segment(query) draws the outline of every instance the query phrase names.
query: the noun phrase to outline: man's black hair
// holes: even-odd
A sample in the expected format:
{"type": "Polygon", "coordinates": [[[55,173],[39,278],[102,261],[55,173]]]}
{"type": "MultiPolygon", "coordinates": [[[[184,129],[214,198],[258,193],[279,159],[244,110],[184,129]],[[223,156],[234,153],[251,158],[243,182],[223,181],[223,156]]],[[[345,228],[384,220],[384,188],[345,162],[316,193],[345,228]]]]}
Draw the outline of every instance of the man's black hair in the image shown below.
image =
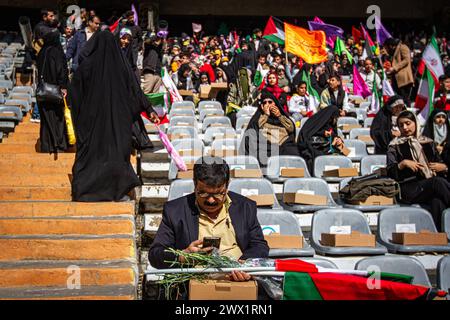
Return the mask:
{"type": "Polygon", "coordinates": [[[304,81],[300,81],[297,85],[296,88],[298,88],[303,85],[307,85],[308,84],[304,81]]]}
{"type": "Polygon", "coordinates": [[[134,12],[131,10],[129,10],[124,13],[124,17],[127,18],[131,16],[134,16],[134,12]]]}
{"type": "Polygon", "coordinates": [[[262,32],[262,30],[258,28],[256,28],[253,30],[253,34],[258,34],[256,33],[262,32]]]}
{"type": "Polygon", "coordinates": [[[213,187],[219,187],[223,185],[227,185],[228,186],[230,178],[230,169],[227,163],[222,158],[214,157],[202,157],[195,163],[194,168],[194,183],[201,181],[207,185],[213,187]]]}
{"type": "Polygon", "coordinates": [[[88,18],[88,22],[93,22],[95,18],[99,18],[97,19],[101,20],[99,16],[95,15],[96,16],[89,16],[88,18]]]}
{"type": "Polygon", "coordinates": [[[41,9],[41,17],[47,16],[50,12],[53,13],[55,13],[55,10],[50,9],[46,8],[42,8],[44,9],[41,9]]]}

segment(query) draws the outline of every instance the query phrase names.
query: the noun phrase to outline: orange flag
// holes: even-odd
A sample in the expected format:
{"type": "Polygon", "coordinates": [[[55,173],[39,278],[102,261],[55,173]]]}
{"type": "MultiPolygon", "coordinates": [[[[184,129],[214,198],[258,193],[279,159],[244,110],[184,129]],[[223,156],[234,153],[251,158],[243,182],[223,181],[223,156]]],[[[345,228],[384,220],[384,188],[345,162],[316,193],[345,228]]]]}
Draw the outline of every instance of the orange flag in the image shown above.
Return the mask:
{"type": "Polygon", "coordinates": [[[285,45],[287,51],[300,57],[306,62],[310,64],[315,64],[323,62],[328,59],[326,48],[326,34],[322,31],[311,31],[292,25],[285,23],[285,45]]]}

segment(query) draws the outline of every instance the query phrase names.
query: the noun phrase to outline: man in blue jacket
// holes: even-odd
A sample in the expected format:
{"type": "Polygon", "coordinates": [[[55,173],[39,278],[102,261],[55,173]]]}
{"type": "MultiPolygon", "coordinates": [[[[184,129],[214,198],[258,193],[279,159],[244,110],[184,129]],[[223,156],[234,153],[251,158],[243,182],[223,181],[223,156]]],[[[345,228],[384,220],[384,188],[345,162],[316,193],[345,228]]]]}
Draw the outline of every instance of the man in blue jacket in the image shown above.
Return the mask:
{"type": "MultiPolygon", "coordinates": [[[[152,266],[159,269],[170,267],[170,261],[176,261],[177,257],[165,249],[172,248],[190,253],[209,252],[214,248],[204,248],[202,240],[206,237],[217,237],[221,238],[219,253],[238,260],[254,258],[268,258],[269,248],[264,238],[262,230],[257,218],[257,207],[255,202],[238,194],[228,191],[230,172],[229,167],[223,159],[207,157],[201,159],[194,165],[194,173],[195,193],[186,196],[167,203],[164,207],[162,221],[149,253],[149,260],[152,266]]],[[[234,271],[229,277],[235,281],[247,281],[251,278],[249,274],[234,271]]]]}
{"type": "Polygon", "coordinates": [[[66,56],[68,62],[72,59],[72,72],[75,72],[77,70],[79,63],[79,56],[86,43],[99,28],[101,22],[99,17],[95,16],[90,16],[88,20],[88,24],[86,28],[76,32],[67,49],[66,56]]]}

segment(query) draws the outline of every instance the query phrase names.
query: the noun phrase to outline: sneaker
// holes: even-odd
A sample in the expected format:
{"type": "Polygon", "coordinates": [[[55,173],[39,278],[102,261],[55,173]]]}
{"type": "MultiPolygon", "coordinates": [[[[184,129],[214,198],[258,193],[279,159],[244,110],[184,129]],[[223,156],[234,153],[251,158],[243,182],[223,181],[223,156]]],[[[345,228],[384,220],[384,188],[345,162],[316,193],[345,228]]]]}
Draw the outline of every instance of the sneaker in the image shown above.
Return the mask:
{"type": "Polygon", "coordinates": [[[30,122],[35,123],[39,123],[42,121],[39,119],[32,119],[34,118],[30,119],[30,122]]]}

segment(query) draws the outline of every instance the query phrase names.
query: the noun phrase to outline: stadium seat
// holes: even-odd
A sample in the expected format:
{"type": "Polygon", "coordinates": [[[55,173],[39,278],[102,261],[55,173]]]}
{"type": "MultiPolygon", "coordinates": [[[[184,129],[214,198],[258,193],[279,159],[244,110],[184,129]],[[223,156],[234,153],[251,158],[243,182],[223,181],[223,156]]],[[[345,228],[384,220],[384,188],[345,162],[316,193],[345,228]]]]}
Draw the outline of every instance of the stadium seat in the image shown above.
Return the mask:
{"type": "Polygon", "coordinates": [[[32,96],[34,95],[34,91],[33,87],[29,86],[17,86],[12,89],[12,93],[26,93],[32,96]]]}
{"type": "Polygon", "coordinates": [[[385,168],[387,163],[386,156],[384,155],[369,155],[364,157],[361,159],[360,168],[362,177],[363,176],[371,174],[376,170],[380,168],[385,168]]]}
{"type": "Polygon", "coordinates": [[[186,107],[189,107],[193,109],[194,111],[195,107],[195,106],[193,102],[189,101],[183,101],[181,102],[174,102],[171,107],[171,110],[174,109],[186,107]]]}
{"type": "Polygon", "coordinates": [[[354,140],[350,139],[348,140],[344,140],[344,144],[347,148],[351,150],[351,152],[347,157],[353,161],[361,161],[362,158],[368,155],[367,151],[367,147],[365,142],[358,140],[354,140]]]}
{"type": "Polygon", "coordinates": [[[408,246],[392,243],[392,233],[396,232],[396,224],[415,224],[417,232],[424,230],[428,230],[432,232],[437,232],[437,230],[431,215],[429,212],[423,209],[414,207],[404,207],[400,208],[386,209],[381,211],[378,217],[378,228],[377,230],[379,242],[388,248],[389,252],[393,253],[412,254],[420,252],[429,252],[450,253],[450,245],[442,246],[408,246]]]}
{"type": "Polygon", "coordinates": [[[197,124],[197,121],[195,117],[183,116],[175,116],[170,119],[170,126],[191,126],[195,128],[196,128],[197,124]]]}
{"type": "Polygon", "coordinates": [[[216,139],[224,138],[226,136],[235,136],[236,138],[236,132],[233,128],[223,127],[209,127],[204,134],[204,139],[203,139],[206,145],[209,145],[216,139]]]}
{"type": "Polygon", "coordinates": [[[179,116],[191,117],[195,117],[195,113],[194,110],[190,109],[171,109],[171,110],[169,114],[169,118],[171,118],[179,116]]]}
{"type": "Polygon", "coordinates": [[[251,117],[243,116],[236,120],[236,131],[239,135],[239,133],[243,134],[248,124],[251,119],[251,117]]]}
{"type": "Polygon", "coordinates": [[[233,150],[237,152],[239,148],[239,140],[237,139],[220,139],[214,141],[211,146],[211,151],[233,150]]]}
{"type": "Polygon", "coordinates": [[[448,209],[443,212],[442,222],[443,226],[442,225],[442,230],[447,233],[447,236],[450,242],[450,209],[448,209]]]}
{"type": "Polygon", "coordinates": [[[1,92],[0,94],[0,104],[3,104],[5,101],[5,97],[1,92]]]}
{"type": "Polygon", "coordinates": [[[221,103],[217,101],[200,101],[198,105],[198,109],[199,113],[204,110],[207,109],[223,110],[221,103]]]}
{"type": "Polygon", "coordinates": [[[27,93],[19,93],[11,92],[10,97],[9,95],[8,99],[15,100],[23,100],[29,103],[31,107],[32,101],[32,96],[27,93]]]}
{"type": "Polygon", "coordinates": [[[224,116],[224,111],[220,109],[204,109],[200,111],[199,119],[202,123],[206,117],[215,116],[224,116]]]}
{"type": "Polygon", "coordinates": [[[225,162],[229,165],[230,169],[230,170],[237,169],[261,169],[258,161],[255,157],[249,156],[237,156],[233,157],[226,157],[224,158],[225,162]]]}
{"type": "MultiPolygon", "coordinates": [[[[259,209],[257,214],[258,220],[264,231],[265,227],[269,228],[269,226],[279,226],[279,233],[282,235],[303,236],[303,234],[297,218],[292,212],[286,211],[259,209]]],[[[270,258],[293,257],[310,257],[314,256],[314,249],[309,245],[305,239],[303,239],[303,249],[270,249],[269,256],[270,258]]]]}
{"type": "Polygon", "coordinates": [[[192,138],[193,139],[197,139],[198,137],[197,131],[194,127],[190,126],[172,126],[167,129],[167,134],[170,135],[186,135],[192,138]]]}
{"type": "Polygon", "coordinates": [[[360,211],[348,209],[327,209],[316,212],[313,216],[311,230],[311,244],[318,254],[325,255],[345,256],[356,255],[382,255],[388,252],[386,248],[376,242],[376,247],[332,247],[321,245],[321,235],[324,233],[330,233],[330,228],[333,226],[351,226],[351,230],[366,234],[371,234],[370,227],[366,218],[360,211]]]}
{"type": "Polygon", "coordinates": [[[20,122],[22,121],[23,117],[22,111],[20,107],[12,106],[0,106],[0,121],[13,121],[16,125],[20,122]]]}
{"type": "Polygon", "coordinates": [[[450,300],[450,256],[446,256],[441,259],[438,263],[437,270],[437,285],[438,289],[443,290],[447,292],[447,300],[450,300]]]}
{"type": "Polygon", "coordinates": [[[358,128],[350,130],[349,137],[349,139],[358,139],[359,136],[370,136],[370,129],[366,128],[358,128]]]}
{"type": "Polygon", "coordinates": [[[17,106],[21,108],[23,113],[26,113],[30,111],[31,109],[31,104],[27,101],[23,100],[11,99],[7,99],[4,104],[8,106],[17,106]]]}
{"type": "Polygon", "coordinates": [[[355,111],[355,112],[357,115],[357,120],[361,122],[364,122],[367,117],[367,110],[365,109],[361,109],[361,106],[358,110],[358,107],[355,111]]]}
{"type": "Polygon", "coordinates": [[[204,147],[203,141],[199,139],[178,139],[171,142],[175,150],[182,156],[181,152],[187,150],[185,151],[191,150],[196,151],[199,155],[203,155],[204,147]]]}
{"type": "Polygon", "coordinates": [[[252,117],[255,113],[257,110],[257,108],[252,106],[244,106],[237,112],[236,117],[238,119],[242,117],[252,117]]]}
{"type": "Polygon", "coordinates": [[[418,285],[422,285],[427,287],[431,287],[431,283],[425,268],[421,262],[414,257],[404,256],[399,256],[388,255],[384,256],[372,257],[364,258],[356,263],[355,270],[370,271],[375,271],[370,267],[374,266],[378,268],[379,272],[386,273],[405,275],[413,276],[414,278],[411,284],[418,285]]]}
{"type": "Polygon", "coordinates": [[[364,121],[364,128],[370,128],[373,122],[374,118],[366,118],[364,121]]]}
{"type": "Polygon", "coordinates": [[[194,192],[194,188],[195,188],[193,180],[176,180],[171,183],[169,191],[168,200],[169,201],[171,201],[185,196],[194,192]]]}
{"type": "Polygon", "coordinates": [[[4,88],[8,90],[12,90],[13,86],[13,82],[9,80],[0,80],[0,88],[4,88]]]}
{"type": "Polygon", "coordinates": [[[248,178],[244,179],[232,179],[229,186],[229,191],[237,193],[244,196],[257,195],[272,195],[274,200],[273,206],[266,206],[275,209],[281,209],[281,208],[275,195],[272,184],[268,180],[261,178],[262,179],[254,178],[248,178]]]}
{"type": "Polygon", "coordinates": [[[208,117],[204,119],[202,126],[202,131],[205,132],[209,127],[213,127],[217,126],[222,127],[232,127],[230,119],[228,117],[224,116],[217,117],[213,116],[214,117],[208,117]]]}
{"type": "Polygon", "coordinates": [[[371,106],[371,102],[369,101],[365,101],[361,103],[359,107],[361,108],[359,109],[363,109],[366,110],[371,106]]]}
{"type": "Polygon", "coordinates": [[[287,204],[282,201],[282,205],[284,209],[292,212],[301,213],[314,212],[323,209],[334,208],[338,208],[341,206],[338,206],[332,197],[328,185],[324,180],[317,178],[297,178],[293,179],[289,179],[284,183],[283,190],[283,194],[293,193],[297,193],[301,191],[308,193],[312,193],[315,195],[327,196],[327,205],[314,205],[292,204],[287,204]]]}
{"type": "MultiPolygon", "coordinates": [[[[314,176],[318,178],[322,178],[324,170],[325,171],[332,170],[338,168],[353,168],[353,163],[348,157],[342,156],[326,155],[328,156],[320,156],[315,159],[314,166],[314,176]]],[[[323,177],[325,181],[333,183],[337,183],[343,180],[345,178],[333,177],[323,177]]]]}
{"type": "MultiPolygon", "coordinates": [[[[173,160],[172,160],[169,167],[168,179],[171,181],[175,180],[177,179],[178,171],[179,171],[178,168],[173,160]]],[[[197,156],[183,156],[181,157],[185,163],[194,163],[201,157],[197,156]]]]}
{"type": "Polygon", "coordinates": [[[275,156],[268,159],[267,172],[267,177],[271,182],[276,183],[284,183],[289,178],[281,177],[281,168],[303,168],[305,171],[305,177],[311,177],[305,161],[303,158],[295,156],[275,156]]]}
{"type": "Polygon", "coordinates": [[[0,121],[0,131],[4,133],[10,133],[14,131],[15,127],[15,123],[12,121],[0,121]]]}
{"type": "Polygon", "coordinates": [[[344,135],[345,134],[349,133],[350,130],[342,130],[341,126],[348,124],[349,125],[359,125],[359,121],[355,118],[351,117],[340,117],[339,119],[338,117],[337,127],[343,131],[344,135]]]}

